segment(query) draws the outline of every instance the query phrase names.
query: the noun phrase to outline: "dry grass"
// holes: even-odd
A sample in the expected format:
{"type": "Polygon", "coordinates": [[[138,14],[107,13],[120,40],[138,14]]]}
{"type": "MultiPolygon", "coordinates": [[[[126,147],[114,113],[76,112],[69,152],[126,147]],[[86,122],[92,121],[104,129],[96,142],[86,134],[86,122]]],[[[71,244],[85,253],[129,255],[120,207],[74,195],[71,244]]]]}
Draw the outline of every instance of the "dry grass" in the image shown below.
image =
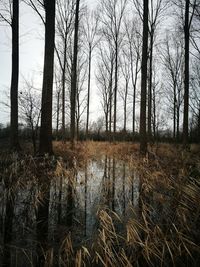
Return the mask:
{"type": "MultiPolygon", "coordinates": [[[[51,246],[44,252],[46,262],[45,266],[54,266],[55,261],[61,266],[103,266],[107,267],[124,266],[199,266],[200,262],[200,159],[199,147],[193,145],[190,152],[183,151],[178,147],[166,144],[160,144],[156,147],[149,147],[150,153],[144,158],[139,158],[139,144],[119,143],[100,143],[92,142],[78,143],[74,151],[69,150],[69,144],[63,144],[55,141],[54,148],[57,158],[43,159],[35,159],[30,156],[20,158],[15,154],[7,156],[1,155],[1,178],[6,184],[6,179],[15,180],[7,190],[8,195],[13,195],[21,188],[25,188],[27,183],[31,182],[31,187],[37,187],[38,179],[41,175],[40,169],[50,179],[56,179],[60,177],[69,177],[69,183],[72,172],[69,168],[83,165],[86,160],[100,158],[104,155],[126,160],[133,171],[137,170],[140,177],[140,192],[139,205],[136,209],[131,203],[127,209],[125,217],[121,217],[107,208],[100,207],[97,213],[98,223],[98,232],[89,243],[74,244],[71,232],[64,231],[57,250],[51,246]]],[[[43,203],[43,192],[37,189],[32,206],[36,208],[43,203]]],[[[30,261],[29,253],[24,253],[30,261]]],[[[32,262],[30,266],[34,266],[32,262]]]]}

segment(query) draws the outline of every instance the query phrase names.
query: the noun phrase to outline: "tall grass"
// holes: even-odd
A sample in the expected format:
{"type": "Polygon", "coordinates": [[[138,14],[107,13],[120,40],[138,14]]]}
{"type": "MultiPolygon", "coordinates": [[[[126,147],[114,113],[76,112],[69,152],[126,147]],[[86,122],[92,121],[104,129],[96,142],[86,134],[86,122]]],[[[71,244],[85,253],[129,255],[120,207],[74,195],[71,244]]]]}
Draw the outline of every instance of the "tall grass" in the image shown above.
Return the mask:
{"type": "MultiPolygon", "coordinates": [[[[42,247],[43,259],[43,266],[103,266],[107,267],[126,266],[200,266],[200,168],[199,153],[197,149],[193,152],[183,152],[168,145],[162,145],[156,148],[152,147],[151,153],[144,158],[140,158],[137,145],[123,144],[92,143],[78,144],[75,151],[70,151],[67,144],[55,143],[56,157],[52,158],[34,158],[30,156],[23,156],[11,155],[6,158],[1,155],[1,180],[4,186],[0,189],[5,193],[1,198],[2,204],[1,208],[2,228],[5,232],[5,202],[12,197],[15,214],[13,220],[13,239],[19,235],[17,223],[24,224],[22,220],[17,221],[16,213],[21,211],[16,210],[19,194],[23,194],[23,204],[27,209],[27,216],[31,215],[30,223],[34,225],[28,229],[24,229],[28,234],[31,240],[27,241],[28,246],[24,246],[23,233],[21,242],[9,241],[9,248],[11,252],[11,266],[21,266],[22,261],[16,259],[16,255],[23,255],[23,260],[30,266],[36,266],[37,258],[36,248],[39,240],[36,235],[36,216],[37,210],[45,205],[46,190],[50,190],[48,186],[44,186],[48,182],[57,181],[62,177],[68,177],[68,184],[63,186],[72,186],[71,194],[76,186],[76,179],[74,179],[77,169],[83,165],[86,159],[98,157],[105,154],[125,159],[133,172],[137,171],[139,178],[139,200],[136,207],[131,199],[124,215],[120,215],[106,206],[99,206],[96,214],[97,222],[96,226],[97,232],[89,238],[81,240],[77,243],[75,228],[66,226],[62,228],[58,239],[50,240],[51,232],[47,234],[47,246],[42,247]],[[30,195],[25,195],[28,189],[30,195]]],[[[133,181],[129,177],[129,184],[132,185],[133,181]]],[[[112,183],[108,183],[104,186],[111,187],[112,183]]],[[[2,252],[4,245],[1,239],[2,252]]]]}

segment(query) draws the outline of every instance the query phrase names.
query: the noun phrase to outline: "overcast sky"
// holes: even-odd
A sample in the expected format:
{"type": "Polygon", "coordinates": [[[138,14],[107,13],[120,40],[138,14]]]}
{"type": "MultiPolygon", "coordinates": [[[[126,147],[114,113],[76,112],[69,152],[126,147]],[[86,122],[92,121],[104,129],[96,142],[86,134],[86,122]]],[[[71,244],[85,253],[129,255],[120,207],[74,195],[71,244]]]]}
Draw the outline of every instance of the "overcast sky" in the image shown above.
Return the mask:
{"type": "MultiPolygon", "coordinates": [[[[19,91],[23,89],[23,76],[27,79],[34,79],[34,85],[41,89],[42,83],[43,55],[44,43],[44,28],[39,18],[34,11],[30,10],[32,9],[24,4],[22,2],[20,5],[20,68],[19,87],[19,91]]],[[[1,64],[0,77],[0,93],[1,97],[0,101],[9,103],[7,95],[8,95],[10,90],[11,72],[11,28],[1,23],[0,28],[0,60],[1,64]]],[[[91,119],[96,119],[96,111],[99,115],[100,108],[99,101],[97,101],[97,94],[93,91],[91,95],[92,104],[91,107],[91,119]]],[[[9,108],[6,108],[4,104],[0,103],[0,123],[4,124],[9,122],[9,108]]],[[[93,0],[85,0],[84,2],[88,4],[91,8],[95,8],[97,1],[93,0]]],[[[92,84],[94,85],[94,81],[92,84]]]]}

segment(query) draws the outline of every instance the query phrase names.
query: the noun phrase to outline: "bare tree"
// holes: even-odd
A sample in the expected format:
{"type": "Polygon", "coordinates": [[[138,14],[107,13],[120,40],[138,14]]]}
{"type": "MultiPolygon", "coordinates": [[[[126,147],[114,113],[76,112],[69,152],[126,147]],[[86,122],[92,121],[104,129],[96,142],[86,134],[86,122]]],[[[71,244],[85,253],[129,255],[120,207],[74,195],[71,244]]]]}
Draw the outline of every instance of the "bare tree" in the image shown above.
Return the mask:
{"type": "Polygon", "coordinates": [[[78,55],[77,70],[77,84],[76,103],[76,125],[77,139],[79,139],[79,135],[80,129],[81,118],[85,111],[87,107],[87,95],[85,92],[84,87],[86,80],[86,76],[87,69],[86,64],[87,66],[87,60],[84,53],[80,51],[78,55]]]}
{"type": "Polygon", "coordinates": [[[127,118],[127,107],[128,93],[130,78],[130,58],[124,46],[122,53],[121,60],[121,66],[122,72],[124,79],[125,84],[123,86],[121,91],[119,92],[123,101],[124,116],[124,120],[123,131],[126,132],[127,118]]]}
{"type": "Polygon", "coordinates": [[[19,70],[19,0],[13,1],[9,0],[8,3],[1,2],[0,7],[0,21],[2,21],[11,26],[12,34],[12,72],[11,76],[10,99],[10,103],[11,101],[10,110],[10,148],[17,151],[20,150],[19,140],[18,135],[18,92],[19,70]]]}
{"type": "Polygon", "coordinates": [[[142,36],[140,26],[140,24],[137,19],[129,20],[125,19],[125,30],[127,41],[126,45],[128,46],[127,50],[129,51],[130,62],[131,68],[131,80],[133,88],[133,92],[132,97],[133,97],[132,104],[132,114],[133,112],[132,119],[132,129],[133,135],[135,132],[135,127],[136,115],[135,117],[136,109],[136,92],[138,79],[139,73],[141,69],[141,54],[142,40],[142,36]]]}
{"type": "Polygon", "coordinates": [[[52,104],[53,78],[54,56],[54,49],[55,27],[55,0],[46,0],[44,4],[45,10],[45,45],[44,60],[43,79],[42,96],[41,119],[40,137],[39,142],[39,150],[40,154],[48,153],[51,154],[53,153],[52,142],[52,104]]]}
{"type": "Polygon", "coordinates": [[[109,130],[110,141],[111,140],[112,116],[112,112],[113,104],[112,100],[113,96],[113,85],[114,65],[114,61],[115,57],[113,48],[108,39],[105,43],[100,43],[102,44],[98,46],[98,66],[96,75],[97,85],[99,89],[102,98],[102,102],[101,102],[105,116],[106,132],[109,130]]]}
{"type": "Polygon", "coordinates": [[[77,78],[77,65],[78,47],[78,39],[79,21],[79,8],[80,0],[77,0],[76,3],[75,21],[74,40],[73,59],[72,65],[71,80],[71,99],[70,97],[71,105],[71,122],[70,126],[71,140],[71,144],[73,150],[75,143],[75,130],[76,126],[75,123],[76,105],[77,78]]]}
{"type": "Polygon", "coordinates": [[[168,2],[164,0],[150,0],[149,7],[149,67],[148,74],[149,72],[148,83],[148,132],[148,136],[150,140],[152,136],[152,114],[153,116],[152,109],[152,93],[153,73],[153,67],[154,47],[156,39],[156,33],[158,29],[158,26],[163,18],[163,14],[166,10],[166,9],[168,2]]]}
{"type": "Polygon", "coordinates": [[[144,155],[147,151],[147,145],[146,126],[146,101],[147,81],[147,70],[148,50],[148,0],[143,0],[143,35],[142,54],[142,63],[141,70],[142,68],[141,75],[141,92],[140,121],[140,152],[144,155]]]}
{"type": "Polygon", "coordinates": [[[193,3],[192,10],[190,11],[190,4],[190,0],[186,0],[185,3],[185,12],[184,31],[184,36],[185,56],[185,66],[184,89],[184,108],[183,127],[183,144],[185,147],[187,146],[189,141],[188,138],[188,129],[189,111],[189,81],[190,77],[189,70],[189,63],[190,43],[190,33],[191,25],[195,9],[196,1],[197,0],[193,0],[193,3]],[[191,12],[191,16],[190,13],[191,12]]]}
{"type": "Polygon", "coordinates": [[[189,128],[188,126],[189,124],[189,92],[190,74],[189,70],[190,58],[190,41],[192,25],[194,16],[196,9],[197,4],[198,0],[184,0],[186,1],[181,0],[177,1],[178,0],[173,0],[174,5],[177,7],[177,17],[179,20],[179,25],[181,30],[182,30],[184,37],[184,52],[185,50],[184,57],[184,103],[183,124],[183,145],[185,148],[188,147],[189,128]]]}
{"type": "Polygon", "coordinates": [[[183,43],[181,37],[178,33],[173,34],[175,35],[172,34],[171,39],[168,35],[165,42],[165,48],[164,46],[160,52],[162,56],[162,61],[164,65],[164,75],[166,79],[167,77],[166,86],[165,84],[167,91],[167,97],[171,105],[172,102],[173,104],[173,136],[174,140],[179,140],[180,113],[180,109],[182,102],[183,98],[182,97],[183,93],[182,90],[183,80],[182,82],[183,76],[183,54],[184,56],[183,43]]]}
{"type": "Polygon", "coordinates": [[[197,134],[197,140],[200,140],[200,93],[199,89],[200,85],[200,74],[199,59],[195,59],[193,62],[192,68],[191,81],[191,86],[190,103],[190,107],[192,111],[193,115],[193,116],[195,119],[195,126],[197,134]]]}
{"type": "Polygon", "coordinates": [[[67,51],[69,48],[70,43],[69,38],[70,40],[73,30],[73,24],[75,9],[75,1],[73,0],[62,1],[64,0],[60,1],[57,1],[57,6],[56,27],[56,45],[55,49],[62,75],[62,136],[63,142],[65,139],[65,116],[66,110],[65,112],[66,102],[66,71],[68,71],[71,67],[71,62],[68,62],[67,55],[68,55],[67,51]]]}
{"type": "Polygon", "coordinates": [[[105,127],[107,133],[108,131],[109,113],[109,98],[110,94],[109,89],[109,83],[110,77],[109,73],[105,67],[104,63],[103,62],[99,62],[98,67],[98,73],[97,71],[96,76],[97,86],[98,86],[101,97],[101,103],[103,110],[105,118],[105,127]]]}
{"type": "Polygon", "coordinates": [[[27,126],[31,129],[31,136],[33,147],[34,154],[36,154],[37,150],[36,142],[38,134],[40,116],[41,114],[41,105],[40,96],[37,94],[32,81],[30,83],[28,80],[24,79],[25,83],[25,89],[19,93],[19,110],[20,118],[25,121],[26,124],[27,122],[27,126]]]}
{"type": "Polygon", "coordinates": [[[61,101],[62,85],[59,73],[57,69],[55,69],[55,91],[54,96],[55,96],[54,98],[56,99],[55,106],[56,123],[56,139],[58,136],[59,129],[60,123],[60,112],[62,107],[61,105],[61,101]]]}
{"type": "Polygon", "coordinates": [[[85,17],[85,21],[83,29],[84,33],[84,41],[86,42],[86,46],[88,54],[88,85],[87,104],[87,109],[86,128],[86,139],[88,135],[89,120],[90,106],[90,94],[91,74],[91,69],[92,57],[92,53],[98,42],[99,38],[97,38],[97,34],[99,21],[99,15],[95,12],[86,12],[85,17]]]}
{"type": "Polygon", "coordinates": [[[122,20],[125,13],[125,9],[127,4],[127,0],[104,0],[102,1],[101,2],[101,13],[102,31],[104,35],[112,41],[113,49],[114,47],[115,59],[114,81],[114,94],[113,92],[114,100],[114,118],[113,127],[114,133],[116,133],[117,111],[117,103],[118,81],[118,73],[119,61],[118,63],[120,48],[123,37],[121,33],[122,20]]]}

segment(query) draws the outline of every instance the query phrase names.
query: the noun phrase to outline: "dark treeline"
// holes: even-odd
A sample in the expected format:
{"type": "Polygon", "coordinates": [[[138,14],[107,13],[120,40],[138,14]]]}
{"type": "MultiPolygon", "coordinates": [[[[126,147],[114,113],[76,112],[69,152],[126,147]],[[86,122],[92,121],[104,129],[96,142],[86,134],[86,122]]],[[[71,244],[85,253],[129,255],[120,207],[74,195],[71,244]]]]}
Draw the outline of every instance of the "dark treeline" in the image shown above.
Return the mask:
{"type": "MultiPolygon", "coordinates": [[[[0,5],[0,23],[10,25],[12,32],[12,76],[10,90],[10,146],[12,150],[20,150],[19,139],[19,120],[24,122],[24,128],[29,128],[34,150],[40,154],[53,153],[52,138],[65,140],[70,139],[73,147],[75,140],[83,140],[88,139],[117,141],[122,140],[140,141],[142,152],[147,153],[147,143],[164,139],[182,143],[184,147],[188,147],[189,142],[199,140],[200,128],[200,94],[199,90],[200,76],[199,66],[200,60],[199,38],[200,6],[200,0],[185,1],[167,0],[135,0],[131,1],[123,0],[103,0],[98,2],[94,10],[85,2],[72,0],[66,1],[53,1],[26,0],[22,1],[2,1],[0,5]],[[44,27],[44,61],[42,90],[40,94],[34,92],[34,85],[26,79],[24,89],[18,93],[19,67],[19,32],[20,24],[19,11],[22,5],[27,9],[32,8],[40,19],[44,27]],[[98,90],[99,100],[95,100],[96,105],[100,101],[103,115],[98,116],[95,123],[91,119],[91,97],[95,86],[98,90]],[[36,141],[37,137],[40,143],[38,149],[36,141]]],[[[5,134],[6,130],[1,129],[1,135],[5,134]]]]}

